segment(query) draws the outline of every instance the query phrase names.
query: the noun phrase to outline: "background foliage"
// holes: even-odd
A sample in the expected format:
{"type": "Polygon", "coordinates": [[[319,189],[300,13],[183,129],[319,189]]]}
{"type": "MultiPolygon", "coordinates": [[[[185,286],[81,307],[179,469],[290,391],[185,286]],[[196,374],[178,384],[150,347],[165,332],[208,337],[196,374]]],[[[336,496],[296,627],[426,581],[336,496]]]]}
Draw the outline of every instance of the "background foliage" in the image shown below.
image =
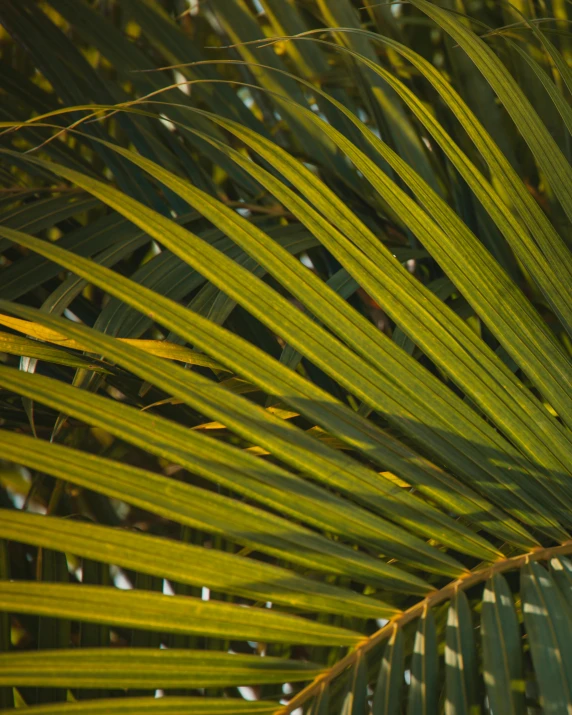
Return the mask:
{"type": "Polygon", "coordinates": [[[346,0],[6,0],[0,4],[0,145],[0,708],[52,713],[389,713],[572,713],[571,394],[572,47],[569,0],[422,0],[384,5],[346,0]]]}

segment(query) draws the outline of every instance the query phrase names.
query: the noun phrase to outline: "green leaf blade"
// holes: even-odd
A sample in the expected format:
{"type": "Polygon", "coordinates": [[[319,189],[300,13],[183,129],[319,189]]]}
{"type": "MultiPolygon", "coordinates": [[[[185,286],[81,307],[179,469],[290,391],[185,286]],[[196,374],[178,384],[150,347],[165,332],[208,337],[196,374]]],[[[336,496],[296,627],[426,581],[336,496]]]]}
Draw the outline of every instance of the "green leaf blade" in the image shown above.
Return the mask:
{"type": "Polygon", "coordinates": [[[493,710],[511,715],[520,715],[525,712],[524,690],[525,686],[523,666],[521,634],[512,594],[504,577],[496,573],[487,583],[484,591],[481,618],[481,628],[483,653],[484,680],[493,710]]]}

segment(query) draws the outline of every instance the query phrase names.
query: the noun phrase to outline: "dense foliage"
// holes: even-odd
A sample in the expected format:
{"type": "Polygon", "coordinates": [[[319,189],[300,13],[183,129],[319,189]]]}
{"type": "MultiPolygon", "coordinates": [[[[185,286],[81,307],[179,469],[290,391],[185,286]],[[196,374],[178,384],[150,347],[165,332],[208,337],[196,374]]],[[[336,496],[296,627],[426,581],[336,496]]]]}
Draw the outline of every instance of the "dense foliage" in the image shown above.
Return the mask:
{"type": "Polygon", "coordinates": [[[0,5],[0,706],[44,714],[86,713],[387,715],[572,713],[572,341],[572,105],[572,4],[565,0],[420,0],[382,5],[364,0],[4,0],[0,5]]]}

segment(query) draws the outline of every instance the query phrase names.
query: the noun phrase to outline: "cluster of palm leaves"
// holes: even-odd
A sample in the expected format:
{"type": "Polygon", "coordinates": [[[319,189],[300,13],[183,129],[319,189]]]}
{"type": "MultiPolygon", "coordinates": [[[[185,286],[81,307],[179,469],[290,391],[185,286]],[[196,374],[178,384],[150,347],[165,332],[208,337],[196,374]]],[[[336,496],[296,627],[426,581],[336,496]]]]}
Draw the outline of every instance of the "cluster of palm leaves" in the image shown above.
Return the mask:
{"type": "Polygon", "coordinates": [[[391,4],[346,0],[3,0],[0,17],[0,707],[44,715],[72,713],[389,715],[572,714],[572,233],[572,7],[567,0],[416,0],[391,4]]]}

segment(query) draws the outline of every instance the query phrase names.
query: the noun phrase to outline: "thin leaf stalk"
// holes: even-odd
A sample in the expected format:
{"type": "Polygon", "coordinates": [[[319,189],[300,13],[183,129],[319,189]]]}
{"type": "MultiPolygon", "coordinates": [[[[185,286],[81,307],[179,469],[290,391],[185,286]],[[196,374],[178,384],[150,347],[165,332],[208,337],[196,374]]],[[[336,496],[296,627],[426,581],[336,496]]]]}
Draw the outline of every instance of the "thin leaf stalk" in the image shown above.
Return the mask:
{"type": "Polygon", "coordinates": [[[422,615],[425,611],[450,599],[459,591],[463,591],[487,580],[497,574],[519,569],[532,561],[547,561],[554,557],[572,554],[572,538],[557,546],[535,549],[520,555],[500,560],[488,567],[475,569],[429,595],[408,609],[389,620],[387,624],[370,636],[359,642],[351,652],[317,677],[273,715],[289,715],[317,694],[331,682],[348,668],[354,666],[357,660],[392,635],[396,629],[404,626],[422,615]]]}

